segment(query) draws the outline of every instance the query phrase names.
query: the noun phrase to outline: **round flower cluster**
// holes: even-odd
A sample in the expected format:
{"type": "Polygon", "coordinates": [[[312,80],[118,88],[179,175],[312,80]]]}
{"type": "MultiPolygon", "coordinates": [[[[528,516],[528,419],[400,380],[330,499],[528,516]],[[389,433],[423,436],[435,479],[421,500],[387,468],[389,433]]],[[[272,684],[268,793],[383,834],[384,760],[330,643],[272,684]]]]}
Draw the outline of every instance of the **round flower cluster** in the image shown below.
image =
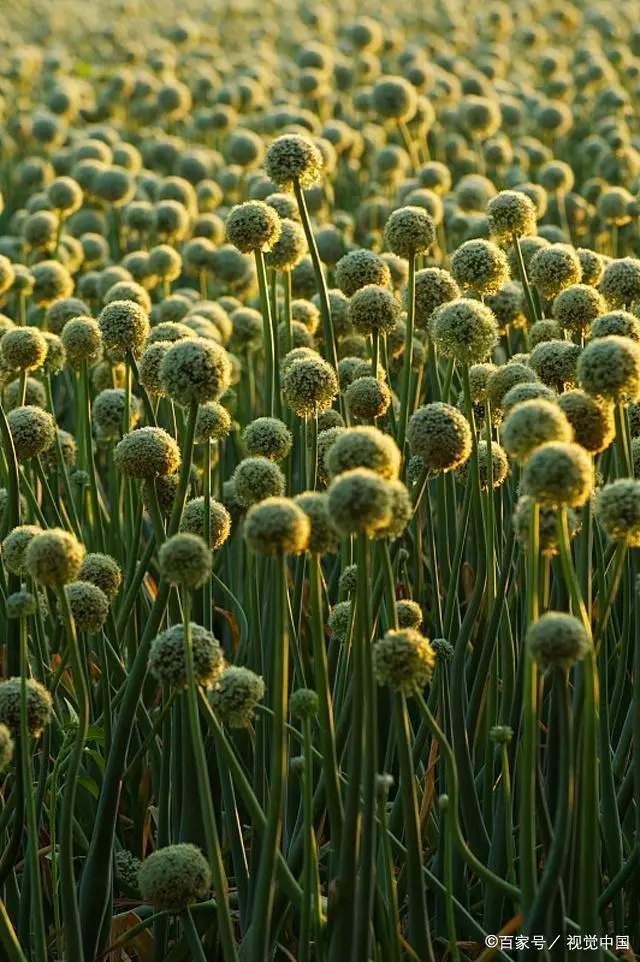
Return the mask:
{"type": "Polygon", "coordinates": [[[435,654],[428,640],[415,628],[403,628],[396,630],[391,630],[373,645],[373,669],[378,685],[390,687],[395,691],[410,695],[417,689],[422,689],[427,685],[431,678],[435,664],[435,654]]]}
{"type": "MultiPolygon", "coordinates": [[[[151,672],[157,679],[173,688],[184,688],[187,683],[184,625],[176,625],[160,633],[152,642],[149,654],[149,667],[151,672]]],[[[190,636],[193,662],[194,678],[197,684],[207,688],[222,675],[224,665],[224,658],[219,644],[210,631],[195,623],[190,623],[190,636]]]]}
{"type": "MultiPolygon", "coordinates": [[[[53,701],[50,694],[44,686],[36,680],[29,678],[26,682],[26,711],[27,731],[31,737],[37,738],[50,723],[53,712],[53,701]]],[[[21,724],[22,681],[20,677],[13,677],[0,682],[0,723],[10,731],[14,738],[19,737],[21,724]]]]}
{"type": "Polygon", "coordinates": [[[472,438],[471,429],[467,420],[457,408],[441,402],[433,402],[418,409],[410,418],[407,431],[407,439],[412,453],[420,457],[424,467],[430,471],[445,472],[458,468],[470,457],[472,446],[472,438]]]}
{"type": "Polygon", "coordinates": [[[487,358],[498,339],[498,325],[493,312],[481,302],[466,298],[459,298],[443,304],[433,312],[429,325],[429,329],[435,343],[441,352],[446,356],[468,365],[481,362],[487,358]]]}
{"type": "Polygon", "coordinates": [[[250,725],[258,704],[263,700],[265,688],[263,678],[247,668],[240,666],[227,666],[217,680],[216,684],[211,690],[208,697],[215,712],[223,724],[231,728],[245,728],[250,725]]]}
{"type": "Polygon", "coordinates": [[[191,904],[203,898],[209,891],[211,880],[211,872],[207,861],[200,849],[189,843],[180,843],[159,849],[143,861],[138,872],[138,883],[140,892],[144,901],[153,906],[156,911],[179,912],[191,904]]]}
{"type": "Polygon", "coordinates": [[[282,497],[268,497],[252,505],[247,513],[244,528],[245,539],[251,550],[260,555],[291,554],[300,554],[308,547],[311,533],[311,522],[301,506],[292,500],[282,497]]]}
{"type": "Polygon", "coordinates": [[[589,651],[590,639],[582,623],[575,616],[562,612],[548,611],[529,627],[526,638],[526,643],[532,658],[544,670],[551,667],[566,671],[584,658],[589,651]]]}

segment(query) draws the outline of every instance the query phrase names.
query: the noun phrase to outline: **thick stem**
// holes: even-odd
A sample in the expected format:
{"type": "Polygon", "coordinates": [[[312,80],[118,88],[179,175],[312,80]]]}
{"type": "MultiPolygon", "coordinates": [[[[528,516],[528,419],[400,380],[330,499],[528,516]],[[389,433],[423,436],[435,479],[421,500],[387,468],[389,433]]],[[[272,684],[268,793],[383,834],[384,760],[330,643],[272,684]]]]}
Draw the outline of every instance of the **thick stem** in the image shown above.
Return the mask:
{"type": "Polygon", "coordinates": [[[409,259],[409,270],[406,291],[407,305],[406,333],[403,359],[402,390],[400,410],[400,419],[398,437],[398,443],[400,450],[403,455],[409,414],[412,358],[413,352],[413,342],[415,311],[415,256],[409,259]]]}
{"type": "Polygon", "coordinates": [[[262,960],[268,958],[275,889],[276,860],[282,832],[282,811],[288,759],[286,727],[288,704],[289,670],[289,642],[286,614],[286,557],[280,553],[275,560],[275,601],[275,633],[273,642],[271,683],[273,695],[273,716],[271,730],[271,773],[266,832],[262,840],[255,893],[252,910],[253,922],[246,936],[247,960],[262,960]]]}
{"type": "Polygon", "coordinates": [[[65,943],[68,956],[76,962],[83,962],[85,955],[82,939],[74,866],[74,810],[79,776],[89,724],[89,697],[80,650],[78,644],[73,618],[65,591],[63,587],[57,591],[60,612],[66,633],[69,667],[76,698],[77,724],[73,746],[68,761],[61,808],[59,854],[60,882],[65,934],[65,943]]]}
{"type": "Polygon", "coordinates": [[[275,339],[277,335],[274,328],[269,296],[264,255],[261,250],[255,250],[255,256],[256,270],[260,295],[263,323],[264,376],[263,402],[266,415],[274,416],[274,387],[275,339]]]}

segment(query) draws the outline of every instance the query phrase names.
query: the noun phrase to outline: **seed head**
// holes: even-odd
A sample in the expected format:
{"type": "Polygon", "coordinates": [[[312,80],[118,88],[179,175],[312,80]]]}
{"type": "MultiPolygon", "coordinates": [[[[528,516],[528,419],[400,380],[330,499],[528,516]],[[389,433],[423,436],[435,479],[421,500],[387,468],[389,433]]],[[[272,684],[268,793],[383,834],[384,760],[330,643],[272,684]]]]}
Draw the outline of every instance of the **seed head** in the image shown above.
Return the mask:
{"type": "Polygon", "coordinates": [[[180,255],[174,248],[167,244],[156,245],[150,252],[149,257],[149,269],[153,275],[157,276],[161,279],[169,282],[177,279],[180,275],[182,268],[182,259],[180,255]]]}
{"type": "Polygon", "coordinates": [[[620,310],[603,314],[595,319],[591,326],[590,335],[592,339],[612,336],[612,335],[629,338],[634,341],[640,343],[640,318],[628,311],[620,310]]]}
{"type": "Polygon", "coordinates": [[[604,485],[598,492],[595,504],[595,513],[600,525],[611,541],[625,544],[629,547],[640,547],[640,481],[623,478],[604,485]]]}
{"type": "MultiPolygon", "coordinates": [[[[53,710],[53,704],[51,696],[45,687],[35,679],[29,678],[26,682],[26,716],[28,733],[33,738],[37,738],[51,721],[53,710]]],[[[0,683],[0,724],[9,731],[9,735],[3,732],[6,753],[12,738],[19,738],[21,725],[21,699],[22,679],[18,677],[12,677],[0,683]]]]}
{"type": "Polygon", "coordinates": [[[51,414],[38,406],[25,406],[16,408],[8,412],[7,421],[12,437],[16,455],[18,462],[23,463],[41,454],[53,445],[56,431],[55,422],[51,414]]]}
{"type": "Polygon", "coordinates": [[[389,408],[392,398],[391,391],[384,381],[372,376],[365,376],[354,379],[345,391],[345,400],[350,413],[353,417],[365,420],[369,420],[383,416],[389,408]]]}
{"type": "Polygon", "coordinates": [[[226,233],[228,242],[233,245],[242,253],[271,250],[279,239],[281,232],[281,222],[279,216],[273,208],[261,201],[248,201],[234,207],[227,218],[226,223],[226,233]]]}
{"type": "Polygon", "coordinates": [[[260,417],[249,424],[243,431],[242,440],[246,451],[249,456],[262,456],[274,461],[280,461],[287,457],[292,447],[293,439],[290,431],[284,423],[277,418],[269,417],[260,417]]]}
{"type": "Polygon", "coordinates": [[[379,685],[389,687],[396,691],[409,695],[413,694],[414,690],[423,688],[430,682],[435,664],[435,654],[428,640],[415,627],[396,630],[391,630],[373,645],[373,671],[379,685]]]}
{"type": "Polygon", "coordinates": [[[417,271],[415,275],[415,320],[417,328],[426,329],[435,310],[443,304],[456,300],[460,297],[460,290],[457,284],[449,272],[440,268],[430,267],[417,271]]]}
{"type": "Polygon", "coordinates": [[[599,287],[601,293],[612,308],[627,308],[635,301],[640,300],[640,259],[629,257],[611,261],[605,268],[599,287]]]}
{"type": "Polygon", "coordinates": [[[532,658],[543,670],[553,667],[566,671],[586,656],[590,646],[590,640],[582,623],[574,616],[564,612],[548,611],[529,627],[526,637],[526,643],[532,658]]]}
{"type": "MultiPolygon", "coordinates": [[[[161,632],[152,642],[149,654],[149,668],[154,677],[173,688],[182,689],[187,683],[185,652],[184,625],[180,624],[161,632]]],[[[210,631],[195,623],[190,623],[190,630],[193,659],[194,677],[196,684],[208,688],[221,677],[224,667],[224,657],[218,642],[210,631]]]]}
{"type": "Polygon", "coordinates": [[[339,387],[334,369],[319,354],[297,360],[285,368],[282,385],[284,399],[297,416],[302,417],[315,414],[330,407],[338,393],[339,387]]]}
{"type": "Polygon", "coordinates": [[[16,527],[7,535],[2,543],[2,559],[5,567],[14,574],[23,576],[26,572],[26,551],[30,541],[42,531],[40,527],[33,525],[21,525],[16,527]]]}
{"type": "Polygon", "coordinates": [[[600,254],[588,248],[576,248],[576,254],[581,263],[582,271],[582,283],[596,287],[599,283],[603,274],[605,264],[600,254]]]}
{"type": "Polygon", "coordinates": [[[565,392],[558,397],[558,405],[564,412],[574,431],[575,441],[592,454],[600,453],[610,445],[615,435],[615,426],[612,407],[605,401],[600,401],[580,389],[565,392]]]}
{"type": "Polygon", "coordinates": [[[630,400],[637,401],[640,396],[640,344],[626,337],[613,335],[592,340],[585,348],[579,359],[577,367],[577,376],[581,387],[591,395],[615,403],[626,403],[630,400]]]}
{"type": "Polygon", "coordinates": [[[581,263],[573,248],[564,244],[553,244],[539,250],[532,258],[528,269],[531,282],[536,286],[543,297],[554,298],[564,289],[573,285],[580,283],[582,275],[581,263]]]}
{"type": "Polygon", "coordinates": [[[34,282],[32,297],[33,303],[39,307],[47,307],[57,300],[70,297],[73,291],[74,285],[73,280],[68,270],[57,261],[47,260],[35,264],[31,269],[34,282]]]}
{"type": "Polygon", "coordinates": [[[230,386],[232,369],[226,350],[215,342],[198,337],[192,337],[177,341],[167,351],[160,365],[160,377],[166,394],[177,403],[186,407],[193,403],[203,404],[210,401],[217,401],[230,386]]]}
{"type": "Polygon", "coordinates": [[[90,583],[101,589],[108,599],[112,598],[119,592],[122,582],[122,572],[116,560],[109,555],[101,553],[89,553],[85,557],[79,570],[78,577],[80,581],[90,583]]]}
{"type": "Polygon", "coordinates": [[[559,392],[563,391],[567,386],[574,386],[576,382],[576,369],[581,353],[580,346],[571,342],[563,340],[553,340],[538,344],[530,354],[528,362],[543,383],[559,392]]]}
{"type": "Polygon", "coordinates": [[[359,533],[371,534],[390,525],[392,517],[393,497],[389,483],[378,474],[365,468],[357,468],[338,475],[332,482],[328,490],[330,514],[336,527],[343,536],[359,533]]]}
{"type": "Polygon", "coordinates": [[[402,76],[386,76],[379,79],[372,90],[372,107],[381,118],[408,121],[412,119],[416,112],[418,104],[418,98],[415,87],[402,76]]]}
{"type": "Polygon", "coordinates": [[[266,498],[252,505],[246,515],[244,530],[244,536],[251,550],[260,555],[287,554],[300,554],[308,548],[311,529],[311,524],[307,515],[300,506],[290,499],[278,496],[266,498]]]}
{"type": "Polygon", "coordinates": [[[379,255],[369,250],[362,249],[348,252],[337,263],[335,273],[335,280],[338,287],[348,298],[367,285],[374,285],[387,288],[391,286],[391,277],[389,267],[379,255]]]}
{"type": "Polygon", "coordinates": [[[580,507],[589,499],[593,486],[593,466],[589,454],[579,445],[575,443],[549,442],[538,447],[531,455],[525,463],[522,474],[522,491],[533,497],[543,506],[556,507],[561,506],[580,507]]]}
{"type": "Polygon", "coordinates": [[[196,424],[195,439],[196,443],[202,443],[207,439],[215,442],[221,440],[229,434],[232,424],[231,416],[224,406],[216,401],[210,401],[199,406],[196,424]]]}
{"type": "Polygon", "coordinates": [[[533,323],[529,329],[529,341],[532,349],[541,343],[553,340],[561,340],[563,337],[563,332],[561,326],[557,321],[549,319],[542,319],[533,323]]]}
{"type": "Polygon", "coordinates": [[[481,295],[486,295],[495,293],[505,284],[509,276],[509,266],[506,254],[496,245],[490,241],[482,239],[468,240],[456,250],[451,259],[451,272],[456,282],[462,290],[472,290],[481,295]]]}
{"type": "Polygon", "coordinates": [[[561,408],[555,403],[542,399],[534,399],[517,404],[509,414],[503,424],[501,434],[502,442],[507,453],[522,464],[538,446],[550,441],[567,442],[573,441],[574,433],[570,423],[561,408]]]}
{"type": "Polygon", "coordinates": [[[536,222],[537,212],[534,203],[526,193],[515,190],[503,190],[490,200],[486,209],[490,233],[497,241],[505,243],[510,242],[515,237],[530,236],[536,234],[536,222]]]}
{"type": "Polygon", "coordinates": [[[250,725],[258,704],[263,700],[265,688],[263,678],[243,666],[228,666],[223,672],[216,685],[209,694],[210,703],[223,724],[231,728],[245,728],[250,725]]]}
{"type": "Polygon", "coordinates": [[[441,402],[433,402],[418,409],[410,418],[407,433],[407,438],[411,451],[422,459],[424,467],[431,471],[446,472],[460,467],[470,456],[472,445],[471,429],[467,420],[457,408],[441,402]]]}
{"type": "Polygon", "coordinates": [[[553,302],[552,311],[554,319],[566,330],[573,334],[583,335],[594,320],[606,311],[606,305],[603,297],[595,288],[586,284],[577,284],[566,288],[557,295],[553,302]]]}
{"type": "Polygon", "coordinates": [[[27,571],[34,580],[45,587],[58,588],[77,579],[80,568],[85,555],[85,547],[70,533],[60,528],[53,528],[45,531],[41,531],[29,541],[25,554],[24,562],[27,571]]]}
{"type": "MultiPolygon", "coordinates": [[[[509,465],[507,455],[502,447],[493,440],[491,447],[492,487],[497,488],[504,482],[509,472],[509,465]]],[[[478,467],[480,486],[483,491],[487,491],[489,484],[489,453],[486,441],[480,440],[477,446],[478,467]]],[[[457,481],[464,485],[469,484],[470,463],[468,460],[456,470],[455,475],[457,481]]]]}
{"type": "Polygon", "coordinates": [[[304,688],[299,688],[292,692],[289,704],[290,715],[295,718],[306,719],[310,719],[318,713],[319,700],[316,692],[310,689],[304,688]]]}
{"type": "Polygon", "coordinates": [[[399,474],[401,454],[393,438],[374,427],[364,426],[347,429],[338,435],[325,455],[325,467],[331,477],[336,477],[344,472],[359,468],[364,468],[377,474],[387,480],[396,480],[399,474]]]}
{"type": "Polygon", "coordinates": [[[115,449],[115,466],[127,477],[145,480],[176,474],[180,464],[180,453],[177,443],[164,429],[151,426],[146,426],[135,430],[124,436],[115,449]]]}
{"type": "Polygon", "coordinates": [[[436,230],[434,218],[427,210],[420,206],[406,205],[392,212],[384,228],[384,240],[386,245],[393,253],[402,258],[409,260],[420,254],[426,254],[434,244],[436,237],[436,230]]]}
{"type": "Polygon", "coordinates": [[[105,593],[95,584],[81,580],[77,580],[66,585],[64,590],[68,600],[75,626],[77,631],[84,631],[91,634],[99,632],[107,620],[109,609],[109,601],[105,593]]]}
{"type": "Polygon", "coordinates": [[[451,357],[464,364],[473,364],[483,361],[490,353],[498,338],[498,329],[496,319],[491,310],[480,302],[466,298],[459,298],[442,305],[433,313],[429,327],[434,342],[445,356],[451,357]]]}
{"type": "MultiPolygon", "coordinates": [[[[209,503],[209,513],[210,523],[208,544],[213,551],[221,547],[228,538],[231,532],[231,515],[225,506],[211,497],[209,503]]],[[[198,497],[186,502],[179,530],[201,537],[207,542],[205,524],[205,497],[198,497]]]]}
{"type": "MultiPolygon", "coordinates": [[[[92,411],[92,415],[96,436],[101,442],[118,441],[122,435],[127,396],[126,391],[121,388],[107,388],[96,395],[92,411]]],[[[132,427],[136,424],[140,416],[140,404],[137,398],[131,396],[130,403],[129,420],[132,427]]]]}
{"type": "Polygon", "coordinates": [[[102,345],[102,337],[99,325],[91,316],[80,316],[66,322],[61,334],[61,338],[69,365],[73,368],[77,369],[81,367],[83,363],[91,364],[99,359],[102,345]]]}
{"type": "Polygon", "coordinates": [[[247,507],[266,499],[275,497],[280,498],[285,494],[285,478],[277,464],[264,457],[247,457],[237,465],[232,477],[235,495],[240,504],[247,507]]]}
{"type": "Polygon", "coordinates": [[[421,606],[416,602],[408,599],[395,602],[397,620],[401,629],[411,628],[409,629],[419,629],[422,623],[423,619],[421,606]]]}
{"type": "Polygon", "coordinates": [[[396,540],[403,535],[413,514],[413,505],[407,487],[399,480],[392,480],[387,483],[391,494],[391,517],[388,524],[377,530],[374,537],[378,539],[386,538],[390,541],[396,540]]]}
{"type": "Polygon", "coordinates": [[[301,225],[294,220],[284,217],[280,223],[281,229],[279,237],[272,245],[265,259],[267,267],[282,271],[291,270],[300,262],[307,252],[307,245],[305,233],[301,225]]]}
{"type": "Polygon", "coordinates": [[[310,139],[297,134],[287,134],[275,139],[268,148],[264,166],[268,177],[283,190],[288,191],[292,190],[295,181],[303,188],[309,188],[318,183],[323,165],[322,154],[310,139]]]}
{"type": "MultiPolygon", "coordinates": [[[[341,643],[346,640],[352,617],[352,605],[350,601],[343,601],[336,604],[331,611],[327,624],[332,638],[341,643]]],[[[354,571],[354,578],[353,593],[355,593],[356,587],[356,575],[354,571]]]]}
{"type": "Polygon", "coordinates": [[[143,861],[138,874],[138,883],[143,900],[151,905],[158,911],[166,910],[174,912],[178,912],[207,894],[210,886],[211,876],[208,862],[197,847],[188,843],[182,843],[159,849],[143,861]]]}
{"type": "Polygon", "coordinates": [[[401,312],[401,305],[393,293],[387,288],[371,284],[361,288],[354,293],[349,303],[348,313],[349,321],[358,333],[369,335],[375,330],[385,333],[392,331],[400,318],[401,312]]]}
{"type": "Polygon", "coordinates": [[[47,343],[42,333],[34,327],[15,327],[5,332],[0,341],[0,353],[2,362],[9,370],[24,372],[38,369],[43,365],[47,352],[47,343]]]}

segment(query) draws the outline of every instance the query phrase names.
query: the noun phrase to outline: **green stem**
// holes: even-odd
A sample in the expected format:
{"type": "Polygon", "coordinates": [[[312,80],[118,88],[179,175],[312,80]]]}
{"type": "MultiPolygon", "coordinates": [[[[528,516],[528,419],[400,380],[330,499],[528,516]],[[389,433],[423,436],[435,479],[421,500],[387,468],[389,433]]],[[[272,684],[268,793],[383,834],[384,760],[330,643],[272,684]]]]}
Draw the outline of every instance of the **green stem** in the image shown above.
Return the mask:
{"type": "Polygon", "coordinates": [[[516,261],[521,284],[522,284],[526,300],[530,323],[533,324],[539,319],[537,310],[531,287],[529,283],[523,257],[519,238],[514,235],[513,238],[514,252],[516,256],[516,261]]]}
{"type": "Polygon", "coordinates": [[[447,890],[446,909],[446,918],[447,930],[452,962],[459,962],[460,956],[457,941],[455,915],[453,904],[453,852],[452,841],[453,835],[449,799],[447,795],[441,795],[439,801],[440,809],[444,814],[445,838],[444,842],[445,848],[444,866],[445,882],[447,890]]]}
{"type": "Polygon", "coordinates": [[[63,587],[56,591],[67,640],[69,665],[76,700],[77,724],[73,745],[69,758],[61,806],[59,854],[60,883],[67,955],[76,962],[83,962],[85,955],[82,940],[75,877],[73,835],[74,813],[78,781],[89,725],[89,695],[72,614],[65,591],[63,587]]]}
{"type": "Polygon", "coordinates": [[[6,953],[6,958],[7,962],[27,962],[27,958],[22,949],[6,909],[4,902],[0,899],[0,941],[6,953]]]}
{"type": "Polygon", "coordinates": [[[556,669],[554,673],[554,692],[559,702],[560,714],[558,728],[560,782],[558,786],[553,839],[546,862],[537,894],[525,920],[524,931],[529,934],[544,932],[551,903],[563,873],[569,847],[575,787],[574,782],[572,718],[571,700],[567,674],[563,669],[556,669]]]}
{"type": "Polygon", "coordinates": [[[182,450],[182,462],[179,481],[168,530],[169,535],[175,534],[179,529],[190,478],[193,455],[194,440],[199,406],[197,401],[193,401],[190,406],[182,450]]]}
{"type": "Polygon", "coordinates": [[[298,181],[294,180],[293,187],[310,255],[312,260],[320,305],[320,310],[323,327],[323,334],[329,362],[337,373],[338,368],[335,335],[333,327],[326,280],[322,267],[316,242],[313,232],[303,191],[298,181]]]}
{"type": "Polygon", "coordinates": [[[400,419],[398,435],[398,444],[403,457],[409,415],[411,376],[415,312],[415,255],[409,259],[409,270],[406,290],[407,306],[406,331],[403,359],[402,390],[400,409],[400,419]]]}
{"type": "Polygon", "coordinates": [[[289,670],[289,642],[286,613],[286,557],[280,553],[275,560],[275,608],[275,630],[273,643],[272,684],[274,713],[272,726],[270,796],[268,805],[266,833],[262,840],[254,901],[252,911],[253,921],[246,938],[251,960],[260,960],[268,958],[272,915],[275,892],[275,869],[282,831],[282,810],[287,769],[287,748],[286,725],[288,702],[289,670]]]}
{"type": "Polygon", "coordinates": [[[27,623],[25,618],[20,618],[21,697],[20,702],[20,736],[22,748],[20,755],[23,782],[26,788],[27,855],[28,859],[30,887],[30,916],[33,924],[34,944],[34,953],[36,962],[47,962],[47,952],[44,914],[38,848],[38,826],[35,799],[33,788],[33,775],[31,751],[31,740],[29,735],[27,717],[27,681],[29,673],[27,623]]]}
{"type": "Polygon", "coordinates": [[[458,808],[459,790],[455,758],[450,744],[433,716],[420,691],[416,688],[413,693],[431,734],[438,742],[443,752],[447,776],[447,784],[451,807],[452,817],[452,826],[455,840],[462,858],[479,877],[513,901],[519,903],[522,894],[518,888],[492,872],[477,858],[469,848],[463,836],[458,816],[458,808]]]}
{"type": "Polygon", "coordinates": [[[263,401],[266,415],[274,416],[274,388],[275,338],[278,334],[274,330],[274,326],[270,304],[264,255],[261,250],[254,251],[263,320],[263,343],[265,364],[264,369],[264,396],[263,401]]]}
{"type": "MultiPolygon", "coordinates": [[[[520,830],[519,834],[520,868],[522,887],[522,906],[526,917],[535,897],[537,885],[536,832],[536,783],[538,744],[537,728],[538,722],[538,671],[526,645],[522,655],[524,659],[523,684],[523,739],[522,762],[522,788],[520,798],[520,830]]],[[[527,559],[527,624],[532,626],[538,619],[539,551],[539,505],[535,498],[530,499],[529,540],[527,559]]]]}
{"type": "Polygon", "coordinates": [[[331,845],[335,852],[339,852],[342,828],[343,814],[338,776],[339,768],[335,740],[335,733],[328,664],[322,614],[321,573],[320,556],[312,553],[309,557],[310,605],[315,687],[319,699],[320,743],[322,748],[323,770],[331,834],[331,845]]]}
{"type": "Polygon", "coordinates": [[[225,962],[238,962],[232,922],[228,902],[227,882],[221,853],[208,773],[207,763],[198,710],[197,684],[195,679],[190,617],[190,596],[188,590],[184,590],[182,598],[184,641],[187,686],[187,708],[193,754],[195,762],[197,783],[209,861],[212,871],[213,886],[217,908],[219,933],[225,962]]]}
{"type": "MultiPolygon", "coordinates": [[[[582,738],[579,768],[580,775],[579,792],[579,825],[581,862],[578,883],[578,924],[584,927],[584,931],[598,931],[598,892],[600,873],[599,791],[597,734],[598,728],[598,682],[595,649],[591,643],[589,651],[581,665],[583,704],[582,709],[582,738]]],[[[575,614],[583,622],[586,632],[590,636],[590,626],[571,556],[567,510],[567,506],[562,506],[558,518],[558,546],[565,580],[575,614]]],[[[601,957],[601,950],[597,949],[597,956],[601,957]]]]}

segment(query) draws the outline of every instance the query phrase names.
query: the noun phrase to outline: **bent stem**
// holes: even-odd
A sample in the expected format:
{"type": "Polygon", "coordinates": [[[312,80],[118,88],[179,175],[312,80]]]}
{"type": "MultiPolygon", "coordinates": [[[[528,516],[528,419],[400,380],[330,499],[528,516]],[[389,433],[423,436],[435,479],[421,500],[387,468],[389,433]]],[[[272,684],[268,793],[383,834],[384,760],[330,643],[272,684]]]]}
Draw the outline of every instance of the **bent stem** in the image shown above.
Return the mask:
{"type": "Polygon", "coordinates": [[[518,888],[494,873],[481,862],[469,848],[462,833],[458,814],[459,786],[454,753],[448,740],[438,724],[424,699],[420,690],[414,687],[413,695],[415,698],[429,730],[439,744],[444,756],[445,767],[447,775],[447,787],[450,800],[453,835],[458,849],[462,858],[476,874],[497,891],[504,895],[517,905],[520,901],[521,893],[518,888]]]}

